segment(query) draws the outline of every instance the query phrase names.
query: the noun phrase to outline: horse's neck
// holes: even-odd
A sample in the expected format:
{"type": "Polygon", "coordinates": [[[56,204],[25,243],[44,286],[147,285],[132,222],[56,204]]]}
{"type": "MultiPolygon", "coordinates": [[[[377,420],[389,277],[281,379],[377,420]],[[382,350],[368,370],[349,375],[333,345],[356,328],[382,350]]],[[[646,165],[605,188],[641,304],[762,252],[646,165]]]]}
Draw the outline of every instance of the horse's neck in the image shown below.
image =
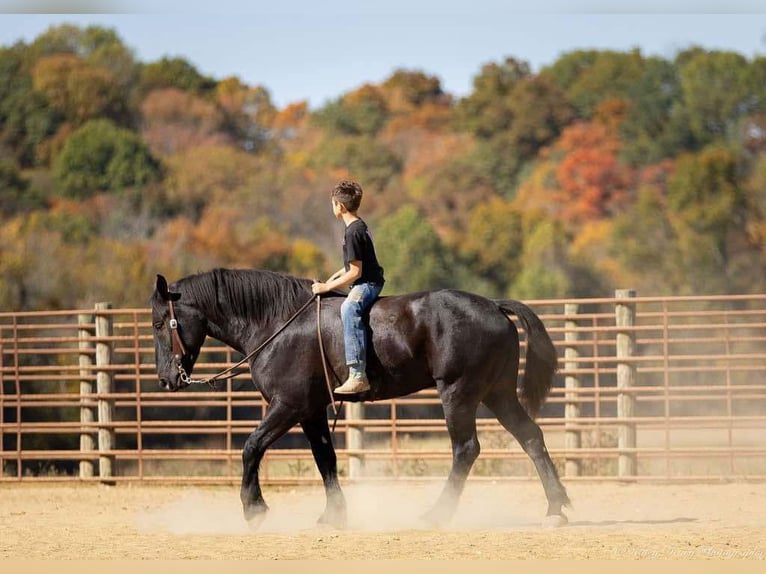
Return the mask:
{"type": "Polygon", "coordinates": [[[206,317],[207,321],[207,335],[219,341],[244,354],[248,352],[253,347],[265,340],[284,325],[288,318],[278,318],[262,323],[257,322],[249,317],[232,315],[226,316],[215,313],[208,313],[206,317]]]}
{"type": "Polygon", "coordinates": [[[207,331],[207,335],[227,345],[240,352],[244,352],[245,340],[241,335],[241,333],[237,333],[230,325],[223,329],[218,322],[214,322],[212,319],[208,318],[207,331]]]}

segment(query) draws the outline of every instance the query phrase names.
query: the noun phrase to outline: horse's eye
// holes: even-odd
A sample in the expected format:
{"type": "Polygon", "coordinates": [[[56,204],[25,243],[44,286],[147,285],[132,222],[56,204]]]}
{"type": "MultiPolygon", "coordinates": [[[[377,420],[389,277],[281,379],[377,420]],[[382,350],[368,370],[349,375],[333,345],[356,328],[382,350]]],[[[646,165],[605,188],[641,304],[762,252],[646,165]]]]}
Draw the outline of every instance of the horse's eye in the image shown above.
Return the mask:
{"type": "Polygon", "coordinates": [[[162,321],[157,321],[159,322],[155,322],[154,325],[153,325],[156,330],[162,330],[162,329],[164,326],[164,322],[162,321]]]}

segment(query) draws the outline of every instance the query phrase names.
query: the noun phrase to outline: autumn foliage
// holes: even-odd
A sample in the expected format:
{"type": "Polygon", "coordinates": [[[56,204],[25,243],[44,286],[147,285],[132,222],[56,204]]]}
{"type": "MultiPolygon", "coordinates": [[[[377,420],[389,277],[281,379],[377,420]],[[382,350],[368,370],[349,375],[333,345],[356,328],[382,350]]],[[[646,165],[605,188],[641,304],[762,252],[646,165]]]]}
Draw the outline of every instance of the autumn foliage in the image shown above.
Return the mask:
{"type": "Polygon", "coordinates": [[[379,84],[363,84],[313,109],[304,101],[276,107],[266,86],[250,85],[235,77],[217,79],[205,76],[182,57],[140,63],[113,30],[60,26],[31,41],[0,49],[0,194],[0,310],[80,307],[105,299],[116,305],[144,305],[156,272],[172,277],[220,266],[267,268],[307,277],[323,277],[339,266],[341,230],[331,215],[328,193],[337,178],[357,178],[366,190],[361,213],[372,228],[389,281],[388,293],[448,287],[513,298],[610,295],[616,287],[634,287],[644,294],[764,292],[766,280],[766,59],[691,47],[666,60],[631,52],[581,50],[564,54],[535,74],[526,62],[508,56],[478,66],[471,93],[459,98],[444,91],[438,78],[418,69],[397,69],[379,84]]]}

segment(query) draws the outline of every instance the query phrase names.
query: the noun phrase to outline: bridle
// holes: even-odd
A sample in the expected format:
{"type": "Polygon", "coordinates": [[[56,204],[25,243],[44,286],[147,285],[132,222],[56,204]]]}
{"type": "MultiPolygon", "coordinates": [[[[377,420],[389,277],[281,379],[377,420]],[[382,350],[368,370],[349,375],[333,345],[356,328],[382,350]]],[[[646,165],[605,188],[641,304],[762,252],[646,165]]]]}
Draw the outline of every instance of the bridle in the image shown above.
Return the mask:
{"type": "Polygon", "coordinates": [[[169,313],[169,324],[171,335],[171,346],[174,360],[184,389],[193,384],[206,384],[216,391],[216,381],[230,379],[237,375],[234,370],[256,355],[292,323],[315,299],[317,306],[317,332],[322,362],[327,386],[336,421],[339,412],[335,405],[325,354],[321,333],[320,313],[321,297],[317,295],[308,299],[283,325],[255,349],[249,353],[237,363],[206,379],[192,379],[183,366],[183,358],[188,355],[186,348],[179,334],[179,326],[172,299],[168,299],[169,313]]]}
{"type": "Polygon", "coordinates": [[[169,326],[171,334],[171,346],[174,360],[182,382],[185,388],[192,384],[203,383],[207,383],[211,388],[215,389],[215,380],[210,380],[206,381],[193,379],[189,376],[182,364],[183,359],[187,354],[186,348],[179,334],[179,325],[175,315],[174,305],[172,299],[168,299],[169,313],[169,326]]]}

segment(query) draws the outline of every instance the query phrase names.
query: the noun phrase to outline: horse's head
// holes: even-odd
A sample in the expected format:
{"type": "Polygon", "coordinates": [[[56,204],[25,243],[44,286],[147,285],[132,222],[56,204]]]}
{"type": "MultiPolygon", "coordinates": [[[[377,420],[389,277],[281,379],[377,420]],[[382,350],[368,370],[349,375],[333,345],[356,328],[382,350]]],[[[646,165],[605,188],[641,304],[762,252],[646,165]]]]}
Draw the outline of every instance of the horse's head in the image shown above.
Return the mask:
{"type": "Polygon", "coordinates": [[[188,381],[206,335],[207,321],[204,315],[190,303],[183,301],[181,293],[170,291],[166,279],[161,275],[157,275],[155,290],[151,298],[153,332],[157,372],[160,387],[165,390],[176,391],[189,385],[188,381]]]}

